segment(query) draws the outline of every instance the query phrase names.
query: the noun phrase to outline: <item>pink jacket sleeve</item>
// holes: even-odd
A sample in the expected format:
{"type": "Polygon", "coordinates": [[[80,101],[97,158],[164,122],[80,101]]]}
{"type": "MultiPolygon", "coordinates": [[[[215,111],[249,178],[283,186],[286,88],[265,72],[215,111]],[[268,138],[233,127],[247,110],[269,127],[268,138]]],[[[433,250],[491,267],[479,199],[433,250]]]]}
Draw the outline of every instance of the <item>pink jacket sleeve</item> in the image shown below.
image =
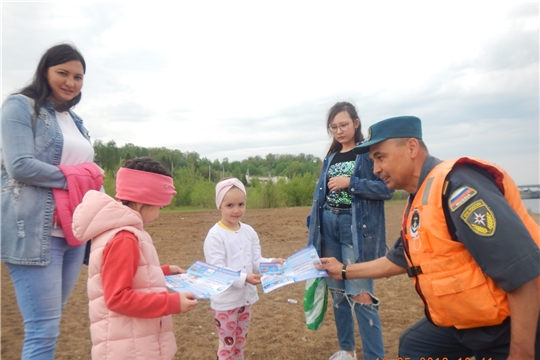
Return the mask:
{"type": "Polygon", "coordinates": [[[95,164],[87,162],[76,166],[58,166],[65,176],[67,181],[67,189],[53,188],[53,193],[55,200],[56,207],[55,214],[55,225],[61,225],[67,242],[72,246],[81,246],[83,243],[76,239],[72,232],[73,213],[76,207],[81,203],[84,196],[89,190],[100,190],[103,183],[103,176],[100,170],[95,164]]]}

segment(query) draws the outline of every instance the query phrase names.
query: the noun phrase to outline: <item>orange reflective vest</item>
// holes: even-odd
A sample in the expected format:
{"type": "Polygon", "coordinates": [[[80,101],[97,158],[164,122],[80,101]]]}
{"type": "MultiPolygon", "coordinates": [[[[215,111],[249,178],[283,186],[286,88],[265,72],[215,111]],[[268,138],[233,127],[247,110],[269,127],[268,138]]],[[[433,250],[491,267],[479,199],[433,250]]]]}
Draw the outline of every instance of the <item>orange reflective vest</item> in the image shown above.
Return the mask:
{"type": "MultiPolygon", "coordinates": [[[[424,302],[427,317],[437,326],[453,326],[459,329],[497,325],[503,322],[510,314],[506,292],[482,271],[462,242],[453,240],[447,228],[442,195],[445,190],[445,178],[456,163],[471,163],[487,171],[493,178],[511,206],[521,218],[537,245],[540,245],[540,228],[528,213],[521,200],[519,190],[510,177],[502,168],[482,160],[471,158],[462,158],[442,162],[433,168],[421,185],[411,204],[408,214],[404,214],[402,237],[409,267],[408,272],[413,279],[417,291],[424,302]]],[[[488,229],[494,219],[487,215],[486,222],[488,229]]]]}

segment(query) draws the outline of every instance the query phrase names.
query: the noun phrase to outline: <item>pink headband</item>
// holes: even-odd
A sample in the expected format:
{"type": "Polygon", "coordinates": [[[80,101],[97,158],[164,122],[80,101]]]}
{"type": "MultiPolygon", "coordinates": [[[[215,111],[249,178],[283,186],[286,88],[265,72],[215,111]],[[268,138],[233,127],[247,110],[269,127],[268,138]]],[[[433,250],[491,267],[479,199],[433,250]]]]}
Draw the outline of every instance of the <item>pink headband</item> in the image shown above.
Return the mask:
{"type": "Polygon", "coordinates": [[[232,179],[227,179],[220,182],[216,184],[216,205],[218,209],[219,209],[225,195],[230,189],[234,186],[240,189],[246,195],[246,191],[244,186],[242,182],[236,178],[230,178],[232,179]]]}
{"type": "Polygon", "coordinates": [[[116,182],[116,198],[120,200],[125,200],[155,206],[168,206],[176,193],[173,183],[173,179],[168,176],[145,171],[136,170],[127,168],[120,168],[117,173],[116,182]]]}

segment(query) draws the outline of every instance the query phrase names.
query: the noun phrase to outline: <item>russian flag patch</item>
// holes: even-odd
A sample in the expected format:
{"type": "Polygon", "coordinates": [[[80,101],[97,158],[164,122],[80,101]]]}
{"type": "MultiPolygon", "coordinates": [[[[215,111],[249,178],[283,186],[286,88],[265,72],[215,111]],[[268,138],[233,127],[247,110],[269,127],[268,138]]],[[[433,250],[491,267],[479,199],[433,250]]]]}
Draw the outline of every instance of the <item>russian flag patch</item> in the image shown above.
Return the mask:
{"type": "Polygon", "coordinates": [[[471,198],[477,194],[477,191],[470,187],[466,186],[458,189],[453,192],[450,197],[449,202],[450,211],[454,212],[456,210],[471,198]]]}

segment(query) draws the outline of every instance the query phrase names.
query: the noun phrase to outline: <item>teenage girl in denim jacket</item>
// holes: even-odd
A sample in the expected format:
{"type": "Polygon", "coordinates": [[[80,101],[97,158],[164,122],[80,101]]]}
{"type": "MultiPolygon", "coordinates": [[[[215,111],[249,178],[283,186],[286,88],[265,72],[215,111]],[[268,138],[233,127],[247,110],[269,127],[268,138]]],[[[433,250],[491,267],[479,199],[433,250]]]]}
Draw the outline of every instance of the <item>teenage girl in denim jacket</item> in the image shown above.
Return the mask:
{"type": "Polygon", "coordinates": [[[8,97],[2,105],[2,149],[1,182],[2,189],[1,204],[1,260],[6,263],[14,286],[18,304],[24,321],[25,335],[21,359],[53,359],[59,332],[61,313],[80,273],[86,246],[71,246],[67,244],[61,226],[55,226],[53,188],[69,190],[64,172],[57,166],[80,166],[85,163],[92,171],[100,169],[93,163],[94,151],[81,119],[70,109],[80,101],[85,67],[85,62],[81,54],[71,45],[61,44],[48,49],[40,60],[32,83],[19,92],[8,97]]]}
{"type": "MultiPolygon", "coordinates": [[[[352,152],[357,143],[363,141],[360,119],[354,106],[346,102],[338,102],[329,110],[327,121],[328,132],[334,137],[324,162],[320,177],[315,191],[311,213],[307,220],[308,224],[308,243],[315,246],[321,257],[335,257],[345,264],[354,263],[371,260],[384,256],[386,248],[385,229],[384,201],[392,198],[393,193],[380,178],[373,174],[373,163],[368,155],[357,155],[352,152]]],[[[384,351],[381,326],[378,311],[379,301],[373,294],[373,279],[349,280],[338,280],[326,278],[331,293],[340,350],[330,357],[331,360],[347,359],[356,359],[355,347],[353,307],[358,324],[362,341],[364,359],[384,358],[384,351]]]]}

